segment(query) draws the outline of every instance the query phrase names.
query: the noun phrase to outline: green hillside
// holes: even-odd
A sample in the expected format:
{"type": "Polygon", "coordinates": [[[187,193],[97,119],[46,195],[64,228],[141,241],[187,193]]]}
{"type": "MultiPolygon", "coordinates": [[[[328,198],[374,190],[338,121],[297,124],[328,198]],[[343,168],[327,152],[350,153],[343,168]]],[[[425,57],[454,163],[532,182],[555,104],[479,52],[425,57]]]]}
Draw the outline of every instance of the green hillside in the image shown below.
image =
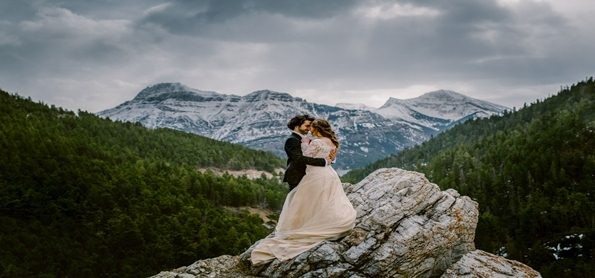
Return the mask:
{"type": "Polygon", "coordinates": [[[351,171],[342,178],[347,182],[357,182],[378,168],[397,167],[425,173],[429,180],[444,188],[454,188],[478,201],[480,208],[480,218],[476,235],[476,247],[491,252],[524,262],[537,269],[546,277],[595,277],[594,249],[595,231],[594,195],[595,187],[595,82],[591,78],[570,87],[562,89],[557,95],[501,116],[470,121],[455,127],[422,144],[358,170],[351,171]]]}
{"type": "Polygon", "coordinates": [[[188,264],[202,258],[237,253],[269,233],[257,216],[227,211],[223,206],[256,206],[280,209],[287,190],[277,179],[264,179],[252,180],[199,172],[196,168],[211,167],[226,169],[242,169],[251,168],[269,171],[284,166],[284,162],[272,154],[177,131],[165,129],[150,130],[136,124],[110,121],[82,111],[76,113],[38,103],[0,90],[0,277],[131,277],[148,276],[162,270],[188,264]]]}

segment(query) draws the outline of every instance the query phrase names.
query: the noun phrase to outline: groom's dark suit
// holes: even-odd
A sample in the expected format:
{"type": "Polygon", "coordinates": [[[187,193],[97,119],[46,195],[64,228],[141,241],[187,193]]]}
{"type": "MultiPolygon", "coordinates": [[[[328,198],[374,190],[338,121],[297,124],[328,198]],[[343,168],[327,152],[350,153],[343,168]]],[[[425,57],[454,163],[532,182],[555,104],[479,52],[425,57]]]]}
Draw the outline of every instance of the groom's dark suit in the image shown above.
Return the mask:
{"type": "Polygon", "coordinates": [[[306,165],[321,166],[325,166],[327,161],[323,158],[304,157],[301,148],[301,138],[298,134],[292,133],[290,137],[286,140],[284,148],[286,153],[288,157],[287,162],[287,167],[284,176],[283,181],[289,183],[289,190],[291,190],[297,186],[305,174],[306,165]]]}

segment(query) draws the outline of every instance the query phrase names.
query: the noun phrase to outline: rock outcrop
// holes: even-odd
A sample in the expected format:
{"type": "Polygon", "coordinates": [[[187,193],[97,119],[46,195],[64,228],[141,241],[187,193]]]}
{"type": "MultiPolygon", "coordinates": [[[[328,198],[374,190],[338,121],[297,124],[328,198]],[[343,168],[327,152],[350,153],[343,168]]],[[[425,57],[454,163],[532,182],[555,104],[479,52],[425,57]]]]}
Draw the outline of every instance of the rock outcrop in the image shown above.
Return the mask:
{"type": "Polygon", "coordinates": [[[456,263],[447,270],[441,277],[446,278],[462,277],[473,278],[487,277],[500,278],[516,277],[520,278],[531,277],[541,277],[539,273],[531,268],[523,264],[513,260],[509,260],[502,257],[479,250],[475,250],[466,254],[456,263]]]}
{"type": "Polygon", "coordinates": [[[474,234],[478,219],[478,203],[465,196],[461,196],[454,190],[450,189],[443,191],[436,185],[431,183],[420,173],[391,168],[392,169],[379,169],[357,184],[345,184],[345,191],[358,213],[355,228],[344,238],[333,241],[325,241],[316,247],[289,260],[281,262],[277,260],[259,267],[251,266],[249,258],[254,245],[239,256],[225,256],[199,261],[189,266],[166,272],[162,272],[154,277],[436,277],[442,275],[449,277],[463,276],[474,277],[491,277],[495,275],[515,275],[526,272],[526,277],[538,277],[539,273],[518,262],[512,261],[481,251],[474,251],[474,234]],[[476,267],[481,267],[481,272],[474,272],[476,267]]]}

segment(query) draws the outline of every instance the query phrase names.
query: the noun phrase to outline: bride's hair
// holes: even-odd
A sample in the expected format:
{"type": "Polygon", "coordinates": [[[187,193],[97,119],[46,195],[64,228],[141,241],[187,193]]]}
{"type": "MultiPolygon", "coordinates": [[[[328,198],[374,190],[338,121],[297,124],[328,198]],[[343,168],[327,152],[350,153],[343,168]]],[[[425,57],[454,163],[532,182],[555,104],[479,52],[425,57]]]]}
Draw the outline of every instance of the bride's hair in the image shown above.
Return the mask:
{"type": "Polygon", "coordinates": [[[332,129],[331,125],[330,124],[327,120],[321,119],[316,119],[311,123],[311,127],[315,128],[322,136],[330,139],[334,145],[338,148],[340,144],[335,133],[332,129]]]}

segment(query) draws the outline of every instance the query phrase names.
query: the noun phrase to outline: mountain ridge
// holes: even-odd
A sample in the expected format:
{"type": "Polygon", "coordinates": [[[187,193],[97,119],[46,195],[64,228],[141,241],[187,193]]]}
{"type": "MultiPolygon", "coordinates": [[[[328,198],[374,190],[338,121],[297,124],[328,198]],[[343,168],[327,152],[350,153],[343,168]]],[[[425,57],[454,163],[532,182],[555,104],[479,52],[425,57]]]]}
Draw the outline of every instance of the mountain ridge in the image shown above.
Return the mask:
{"type": "Polygon", "coordinates": [[[507,109],[506,107],[466,96],[456,92],[448,90],[438,90],[426,93],[418,97],[406,99],[389,98],[379,109],[372,110],[390,119],[399,119],[431,127],[440,130],[453,124],[466,120],[469,116],[478,117],[485,117],[493,114],[497,114],[507,109]],[[462,103],[466,105],[459,105],[462,103]]]}
{"type": "Polygon", "coordinates": [[[147,87],[141,91],[136,95],[134,99],[143,99],[147,98],[156,94],[163,94],[181,92],[191,92],[197,95],[204,96],[216,96],[221,94],[215,92],[207,91],[203,91],[191,88],[178,82],[172,83],[159,83],[152,86],[147,87]]]}
{"type": "MultiPolygon", "coordinates": [[[[406,147],[422,142],[456,122],[451,120],[432,117],[413,111],[412,120],[390,119],[373,110],[361,109],[350,109],[329,105],[308,102],[304,99],[292,96],[288,93],[269,90],[258,90],[243,96],[221,94],[193,89],[179,83],[160,83],[144,89],[133,99],[115,107],[97,113],[97,115],[117,120],[137,122],[151,128],[166,127],[198,134],[219,140],[237,143],[256,149],[269,151],[284,158],[283,143],[289,132],[286,127],[286,122],[295,115],[306,114],[327,119],[332,123],[342,144],[336,167],[338,169],[348,169],[362,166],[399,151],[406,147]]],[[[502,112],[504,108],[497,111],[483,111],[485,115],[502,112]]]]}

